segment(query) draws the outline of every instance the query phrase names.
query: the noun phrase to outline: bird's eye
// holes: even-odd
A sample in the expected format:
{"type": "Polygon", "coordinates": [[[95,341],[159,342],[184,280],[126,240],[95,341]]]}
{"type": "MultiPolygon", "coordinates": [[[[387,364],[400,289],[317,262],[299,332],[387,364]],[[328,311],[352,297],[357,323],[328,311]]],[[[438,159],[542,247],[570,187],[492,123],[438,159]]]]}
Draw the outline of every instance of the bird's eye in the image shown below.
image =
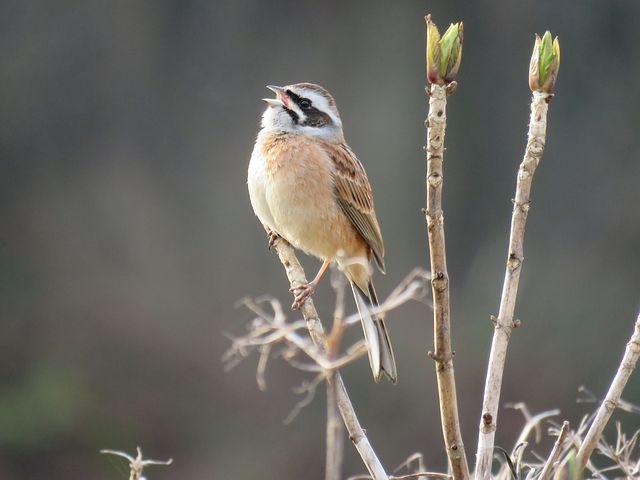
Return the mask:
{"type": "Polygon", "coordinates": [[[309,99],[303,98],[299,101],[298,105],[304,110],[308,109],[310,108],[312,103],[309,99]]]}

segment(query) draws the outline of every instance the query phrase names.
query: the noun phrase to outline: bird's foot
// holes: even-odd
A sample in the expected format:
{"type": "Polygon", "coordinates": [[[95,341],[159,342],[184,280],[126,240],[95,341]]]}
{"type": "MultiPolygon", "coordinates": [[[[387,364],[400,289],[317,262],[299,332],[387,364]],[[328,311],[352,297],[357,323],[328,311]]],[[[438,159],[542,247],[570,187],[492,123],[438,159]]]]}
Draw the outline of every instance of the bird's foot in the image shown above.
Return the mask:
{"type": "Polygon", "coordinates": [[[271,250],[278,238],[281,238],[278,234],[273,231],[269,229],[267,229],[268,245],[268,249],[271,250]]]}
{"type": "Polygon", "coordinates": [[[293,287],[288,290],[294,294],[294,301],[291,307],[292,311],[293,310],[299,309],[303,302],[313,294],[317,286],[317,282],[313,281],[305,285],[293,287]]]}

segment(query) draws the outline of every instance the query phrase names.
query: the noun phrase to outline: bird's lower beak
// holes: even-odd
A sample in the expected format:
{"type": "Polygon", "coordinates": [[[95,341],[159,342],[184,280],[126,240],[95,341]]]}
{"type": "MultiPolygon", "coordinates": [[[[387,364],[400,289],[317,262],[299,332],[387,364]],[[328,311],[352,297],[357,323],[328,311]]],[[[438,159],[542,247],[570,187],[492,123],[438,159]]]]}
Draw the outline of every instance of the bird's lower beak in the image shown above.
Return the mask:
{"type": "Polygon", "coordinates": [[[267,88],[274,92],[277,98],[273,99],[274,98],[266,98],[262,99],[270,106],[273,107],[277,107],[281,106],[285,108],[289,108],[289,98],[286,93],[286,88],[278,86],[268,85],[267,88]]]}

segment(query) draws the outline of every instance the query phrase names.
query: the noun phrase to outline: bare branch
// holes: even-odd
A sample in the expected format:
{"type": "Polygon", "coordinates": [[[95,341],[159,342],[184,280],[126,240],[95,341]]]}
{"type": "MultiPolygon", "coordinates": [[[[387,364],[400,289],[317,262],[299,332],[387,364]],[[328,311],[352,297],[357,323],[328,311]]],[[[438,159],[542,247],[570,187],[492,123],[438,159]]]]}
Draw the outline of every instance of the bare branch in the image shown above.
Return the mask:
{"type": "Polygon", "coordinates": [[[418,480],[422,478],[433,478],[443,480],[451,480],[451,475],[434,472],[419,472],[419,473],[403,475],[401,476],[389,476],[390,480],[418,480]]]}
{"type": "MultiPolygon", "coordinates": [[[[338,408],[345,424],[348,434],[371,476],[375,480],[387,480],[388,476],[373,449],[360,424],[339,372],[336,371],[325,377],[331,388],[335,391],[335,396],[338,408]]],[[[291,286],[308,284],[303,270],[292,247],[279,238],[273,245],[285,270],[291,286]]],[[[300,310],[306,322],[312,340],[317,350],[325,355],[327,350],[327,341],[322,324],[313,304],[313,300],[309,298],[301,304],[300,310]]]]}
{"type": "Polygon", "coordinates": [[[326,480],[340,480],[342,473],[342,467],[344,451],[344,428],[340,418],[340,413],[338,409],[337,394],[335,387],[335,382],[327,382],[327,414],[326,437],[327,450],[326,454],[325,477],[326,480]]]}
{"type": "Polygon", "coordinates": [[[395,473],[405,468],[409,471],[412,464],[416,463],[417,465],[414,472],[404,475],[399,475],[395,474],[390,476],[390,480],[418,480],[422,478],[434,478],[444,480],[450,480],[452,479],[451,475],[434,472],[427,472],[425,468],[423,455],[420,453],[414,453],[408,457],[405,461],[396,468],[394,472],[395,473]]]}
{"type": "MultiPolygon", "coordinates": [[[[320,379],[325,378],[328,385],[328,399],[334,398],[351,439],[370,473],[375,480],[388,478],[358,421],[338,369],[366,353],[366,345],[361,341],[346,349],[344,354],[337,356],[344,327],[359,322],[359,317],[354,315],[343,320],[344,311],[340,291],[344,289],[339,278],[333,282],[338,297],[331,334],[327,337],[311,299],[307,300],[299,307],[305,321],[287,322],[279,302],[271,297],[264,297],[255,300],[244,299],[242,303],[257,315],[245,335],[238,337],[228,334],[232,344],[222,358],[230,369],[256,349],[259,353],[257,380],[260,387],[265,388],[264,375],[270,352],[277,343],[286,346],[281,356],[293,366],[301,370],[321,373],[314,381],[305,383],[299,391],[305,395],[287,418],[289,422],[312,398],[320,379]],[[296,356],[302,352],[312,363],[301,361],[296,356]],[[304,329],[308,333],[308,337],[300,332],[304,329]],[[269,305],[269,309],[264,308],[265,303],[269,305]]],[[[421,269],[415,269],[373,313],[386,312],[410,300],[424,301],[427,273],[421,269]]],[[[292,286],[306,284],[306,278],[291,246],[279,239],[273,244],[292,286]]],[[[332,459],[329,467],[337,471],[335,458],[332,459]]],[[[336,443],[328,439],[328,448],[336,443]]],[[[334,455],[328,452],[328,461],[334,455]]]]}
{"type": "Polygon", "coordinates": [[[287,323],[279,302],[272,298],[262,298],[257,300],[247,299],[242,300],[244,305],[259,316],[252,322],[247,335],[238,337],[227,334],[232,343],[223,356],[223,360],[226,364],[226,368],[230,369],[254,350],[259,351],[259,358],[257,374],[257,381],[261,390],[267,389],[264,374],[269,356],[273,346],[281,342],[286,347],[282,355],[284,359],[302,371],[323,372],[337,369],[353,361],[367,352],[359,342],[348,349],[344,355],[333,360],[329,358],[314,345],[306,335],[307,331],[307,323],[303,321],[295,321],[291,323],[287,323]],[[300,351],[313,361],[310,365],[296,361],[295,357],[300,351]],[[268,303],[271,307],[271,312],[262,308],[261,303],[268,303]]]}
{"type": "Polygon", "coordinates": [[[560,410],[556,409],[545,411],[532,416],[527,406],[522,402],[514,404],[506,404],[505,407],[512,408],[521,411],[525,418],[526,422],[525,427],[524,427],[515,443],[517,445],[526,442],[532,430],[535,430],[535,442],[538,443],[541,441],[541,430],[540,425],[543,420],[550,417],[560,415],[560,410]]]}
{"type": "Polygon", "coordinates": [[[546,480],[551,473],[562,452],[562,449],[569,431],[569,421],[564,421],[553,448],[547,460],[544,465],[542,470],[537,480],[546,480]]]}
{"type": "Polygon", "coordinates": [[[305,396],[297,403],[293,409],[285,419],[283,423],[289,424],[305,407],[311,403],[314,397],[318,386],[324,379],[324,372],[315,377],[312,381],[304,381],[298,388],[294,388],[294,392],[305,396]]]}
{"type": "Polygon", "coordinates": [[[580,472],[584,469],[590,456],[595,448],[610,417],[614,410],[618,407],[622,392],[624,389],[628,380],[635,368],[640,354],[640,313],[635,324],[634,332],[627,344],[624,355],[617,372],[611,384],[606,396],[599,409],[594,420],[581,445],[576,458],[580,472]]]}
{"type": "Polygon", "coordinates": [[[514,314],[519,281],[523,259],[523,245],[526,220],[530,207],[530,193],[534,173],[542,156],[545,144],[548,103],[552,95],[535,90],[531,104],[531,111],[526,151],[518,172],[515,198],[513,202],[513,210],[506,269],[498,317],[494,320],[494,331],[485,385],[482,412],[479,431],[475,476],[477,480],[489,480],[491,476],[491,468],[501,388],[508,344],[514,325],[514,314]]]}
{"type": "Polygon", "coordinates": [[[135,458],[124,452],[115,450],[105,449],[100,450],[100,453],[114,455],[122,457],[128,460],[130,468],[130,475],[129,480],[144,480],[142,474],[145,467],[152,465],[169,465],[173,462],[172,458],[165,461],[157,460],[144,459],[140,447],[137,447],[137,455],[135,458]]]}
{"type": "Polygon", "coordinates": [[[447,96],[452,90],[452,84],[441,85],[433,84],[426,89],[429,95],[429,112],[426,124],[427,128],[427,173],[426,178],[427,200],[426,214],[431,272],[431,282],[433,301],[434,335],[434,351],[431,356],[435,362],[439,399],[441,422],[446,449],[454,480],[464,480],[469,478],[469,471],[459,422],[458,409],[450,332],[449,280],[446,261],[444,226],[444,216],[442,208],[443,164],[447,96]]]}
{"type": "MultiPolygon", "coordinates": [[[[340,480],[342,476],[342,466],[344,454],[344,428],[340,416],[335,382],[328,380],[326,394],[327,402],[326,445],[325,480],[340,480]]],[[[333,324],[328,343],[329,347],[328,354],[333,357],[341,342],[345,326],[344,322],[346,277],[334,267],[331,277],[331,283],[336,295],[336,300],[333,318],[333,324]]],[[[366,353],[366,345],[362,342],[362,353],[366,353]]],[[[332,371],[327,374],[332,377],[336,373],[332,371]]]]}
{"type": "Polygon", "coordinates": [[[599,472],[618,470],[624,474],[626,478],[637,478],[640,471],[640,456],[634,460],[633,456],[639,454],[636,451],[637,444],[640,431],[636,431],[631,438],[627,438],[626,434],[622,430],[620,422],[616,422],[616,429],[617,433],[615,446],[609,444],[602,438],[598,443],[597,449],[600,453],[614,462],[614,465],[607,468],[599,470],[599,472]]]}

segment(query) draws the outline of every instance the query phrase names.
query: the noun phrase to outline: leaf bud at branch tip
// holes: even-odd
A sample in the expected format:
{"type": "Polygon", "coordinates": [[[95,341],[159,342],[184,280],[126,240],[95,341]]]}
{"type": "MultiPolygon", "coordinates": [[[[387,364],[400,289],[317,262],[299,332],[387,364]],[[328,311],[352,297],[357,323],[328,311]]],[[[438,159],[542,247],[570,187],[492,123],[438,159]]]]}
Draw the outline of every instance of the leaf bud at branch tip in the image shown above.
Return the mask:
{"type": "Polygon", "coordinates": [[[437,26],[431,21],[431,15],[425,16],[426,26],[426,51],[427,79],[430,84],[445,85],[454,81],[458,72],[461,63],[463,34],[463,22],[451,24],[444,34],[440,36],[437,26]]]}
{"type": "Polygon", "coordinates": [[[541,39],[536,33],[534,47],[530,63],[529,72],[529,86],[532,92],[536,91],[540,91],[551,94],[554,90],[560,64],[560,49],[557,36],[552,42],[551,32],[547,31],[541,39]]]}

